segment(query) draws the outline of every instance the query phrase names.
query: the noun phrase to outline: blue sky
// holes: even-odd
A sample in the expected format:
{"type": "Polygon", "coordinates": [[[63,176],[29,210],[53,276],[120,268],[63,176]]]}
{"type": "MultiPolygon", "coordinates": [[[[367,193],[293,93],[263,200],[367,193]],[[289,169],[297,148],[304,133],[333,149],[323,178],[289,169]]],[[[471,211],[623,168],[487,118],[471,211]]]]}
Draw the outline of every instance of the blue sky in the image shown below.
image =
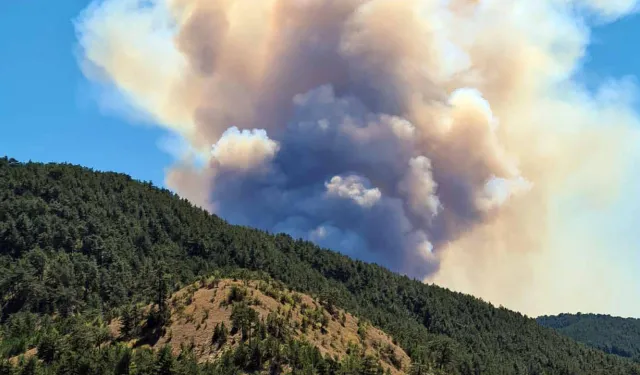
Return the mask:
{"type": "Polygon", "coordinates": [[[146,125],[131,126],[126,120],[101,111],[88,84],[79,69],[74,53],[76,39],[72,21],[88,4],[88,0],[67,0],[62,2],[46,0],[30,0],[26,1],[0,1],[0,43],[2,54],[0,63],[0,155],[6,155],[22,160],[71,162],[102,170],[112,170],[126,173],[143,180],[151,180],[159,186],[163,183],[163,168],[171,163],[171,157],[158,149],[157,144],[163,133],[160,129],[146,125]]]}
{"type": "MultiPolygon", "coordinates": [[[[0,98],[0,153],[22,160],[49,161],[64,161],[88,166],[101,170],[112,170],[127,173],[138,179],[153,181],[157,185],[163,185],[164,168],[171,163],[171,156],[161,151],[157,145],[164,134],[160,128],[143,125],[131,126],[126,119],[100,110],[95,95],[79,69],[74,53],[76,39],[72,21],[88,4],[88,0],[69,0],[60,2],[48,0],[10,1],[0,1],[0,98]]],[[[595,30],[594,39],[585,68],[588,79],[610,76],[640,75],[640,52],[633,48],[631,35],[640,34],[640,17],[634,16],[595,30]]]]}

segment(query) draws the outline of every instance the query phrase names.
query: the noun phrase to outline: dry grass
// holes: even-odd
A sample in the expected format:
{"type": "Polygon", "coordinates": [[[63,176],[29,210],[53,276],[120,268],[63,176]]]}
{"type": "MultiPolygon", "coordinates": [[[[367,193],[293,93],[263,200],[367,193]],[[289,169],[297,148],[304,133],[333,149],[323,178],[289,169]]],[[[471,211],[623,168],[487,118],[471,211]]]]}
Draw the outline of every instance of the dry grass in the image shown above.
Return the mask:
{"type": "MultiPolygon", "coordinates": [[[[376,328],[365,324],[362,337],[358,332],[359,320],[350,314],[336,308],[333,317],[315,300],[309,296],[285,290],[280,287],[261,281],[234,281],[226,278],[213,283],[199,282],[182,289],[171,297],[171,322],[165,333],[152,347],[157,348],[169,344],[175,353],[179,353],[183,345],[190,345],[201,361],[211,361],[220,356],[223,351],[236,346],[240,339],[239,334],[229,336],[226,344],[220,349],[212,344],[213,331],[217,324],[224,323],[230,330],[232,306],[227,304],[227,300],[234,286],[246,292],[244,299],[258,312],[261,319],[265,319],[269,313],[274,312],[286,317],[295,337],[306,340],[317,347],[323,355],[340,358],[346,356],[349,345],[354,344],[367,353],[378,357],[383,367],[388,368],[395,374],[401,374],[408,369],[410,361],[405,352],[394,343],[388,335],[376,328]],[[302,326],[304,318],[303,309],[319,309],[329,319],[324,330],[310,323],[304,332],[302,326]],[[400,368],[393,365],[392,356],[400,368]]],[[[111,323],[110,328],[114,336],[118,336],[119,324],[116,320],[111,323]]]]}

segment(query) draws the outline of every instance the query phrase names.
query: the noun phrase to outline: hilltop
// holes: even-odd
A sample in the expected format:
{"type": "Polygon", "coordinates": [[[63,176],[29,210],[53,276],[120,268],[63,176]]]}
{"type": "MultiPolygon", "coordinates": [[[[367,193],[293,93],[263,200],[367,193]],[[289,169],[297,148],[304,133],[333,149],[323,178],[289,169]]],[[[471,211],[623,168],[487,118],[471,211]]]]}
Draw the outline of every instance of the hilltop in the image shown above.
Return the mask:
{"type": "MultiPolygon", "coordinates": [[[[369,356],[386,371],[393,374],[399,374],[410,369],[410,360],[406,353],[394,343],[391,337],[368,323],[340,309],[306,295],[287,290],[281,283],[270,281],[262,281],[222,279],[209,278],[195,283],[173,295],[170,302],[172,319],[165,332],[153,346],[159,348],[166,344],[171,345],[175,354],[179,353],[184,345],[192,346],[202,361],[215,361],[224,348],[232,348],[242,341],[241,331],[228,335],[226,340],[218,340],[217,345],[211,345],[212,337],[216,337],[215,328],[224,326],[232,329],[237,323],[234,319],[234,313],[243,308],[256,311],[255,319],[267,323],[266,327],[271,330],[281,332],[282,336],[288,335],[297,340],[308,343],[317,348],[323,357],[334,358],[338,361],[348,357],[352,353],[361,353],[363,357],[369,356]]],[[[120,336],[121,321],[113,336],[120,336]]]]}
{"type": "MultiPolygon", "coordinates": [[[[100,368],[93,373],[103,373],[118,363],[143,367],[145,363],[178,363],[179,373],[221,373],[219,368],[203,367],[197,353],[186,351],[177,355],[169,345],[157,350],[158,345],[168,343],[166,333],[172,332],[172,340],[183,341],[168,321],[177,322],[175,312],[164,305],[164,298],[217,273],[220,278],[236,276],[240,280],[275,280],[288,290],[339,309],[355,319],[365,321],[402,349],[410,359],[415,373],[476,374],[639,374],[640,367],[629,360],[606,354],[577,343],[521,314],[493,306],[479,299],[395,274],[379,266],[365,263],[290,237],[232,225],[170,192],[116,173],[103,173],[72,165],[58,164],[21,163],[4,157],[0,162],[0,315],[2,325],[1,354],[7,358],[53,343],[65,342],[64,355],[55,362],[76,368],[100,368]],[[142,345],[133,350],[123,343],[110,341],[119,328],[109,324],[136,306],[147,306],[152,302],[155,307],[146,313],[146,328],[164,327],[147,338],[156,350],[147,352],[142,345]],[[99,347],[97,351],[82,352],[82,347],[99,347]],[[50,340],[51,336],[74,338],[60,341],[50,340]]],[[[300,343],[301,337],[294,335],[296,358],[301,358],[300,367],[316,373],[312,364],[334,354],[320,340],[317,351],[300,343]]],[[[348,337],[352,331],[338,329],[331,334],[348,337]]],[[[231,360],[225,369],[238,368],[231,360]]],[[[42,366],[28,361],[21,366],[42,366]]],[[[272,351],[268,360],[278,357],[272,351]]],[[[194,295],[205,292],[198,288],[194,295]]]]}

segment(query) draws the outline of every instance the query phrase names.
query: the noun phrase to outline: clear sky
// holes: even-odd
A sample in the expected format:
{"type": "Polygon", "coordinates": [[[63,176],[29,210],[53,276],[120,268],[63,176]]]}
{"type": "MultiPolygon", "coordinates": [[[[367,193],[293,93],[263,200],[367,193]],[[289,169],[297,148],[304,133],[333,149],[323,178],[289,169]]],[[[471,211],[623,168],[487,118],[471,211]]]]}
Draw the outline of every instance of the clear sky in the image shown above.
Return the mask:
{"type": "MultiPolygon", "coordinates": [[[[76,38],[72,20],[89,4],[88,0],[70,0],[64,1],[36,0],[20,1],[0,1],[0,133],[0,153],[20,160],[49,161],[64,161],[88,166],[101,170],[113,170],[127,173],[138,179],[151,180],[158,185],[163,185],[164,168],[171,163],[172,157],[159,149],[158,143],[165,135],[161,129],[147,125],[131,126],[127,120],[115,114],[103,111],[97,103],[96,94],[84,78],[75,58],[76,38]]],[[[594,40],[585,69],[585,78],[609,76],[617,77],[640,74],[640,53],[635,47],[635,36],[640,32],[640,16],[624,19],[595,31],[594,40]]]]}

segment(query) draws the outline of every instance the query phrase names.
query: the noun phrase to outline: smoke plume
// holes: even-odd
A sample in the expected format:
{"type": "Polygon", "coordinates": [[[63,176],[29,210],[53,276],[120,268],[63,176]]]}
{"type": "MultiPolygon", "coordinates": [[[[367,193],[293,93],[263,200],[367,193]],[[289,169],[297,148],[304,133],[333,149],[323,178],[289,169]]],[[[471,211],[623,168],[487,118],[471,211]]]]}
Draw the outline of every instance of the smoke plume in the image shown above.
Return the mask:
{"type": "MultiPolygon", "coordinates": [[[[611,289],[624,281],[605,266],[614,266],[600,238],[597,223],[571,230],[576,207],[562,203],[577,198],[580,212],[602,212],[616,202],[628,172],[637,135],[638,119],[631,106],[634,85],[609,81],[594,92],[586,90],[576,78],[589,41],[589,22],[609,22],[636,10],[633,0],[108,0],[94,3],[77,20],[82,66],[87,76],[119,93],[124,108],[134,108],[184,141],[181,159],[167,173],[167,184],[181,194],[232,222],[290,234],[420,279],[464,291],[530,314],[577,310],[613,309],[611,289]]],[[[639,306],[634,301],[613,312],[628,313],[639,306]]]]}

